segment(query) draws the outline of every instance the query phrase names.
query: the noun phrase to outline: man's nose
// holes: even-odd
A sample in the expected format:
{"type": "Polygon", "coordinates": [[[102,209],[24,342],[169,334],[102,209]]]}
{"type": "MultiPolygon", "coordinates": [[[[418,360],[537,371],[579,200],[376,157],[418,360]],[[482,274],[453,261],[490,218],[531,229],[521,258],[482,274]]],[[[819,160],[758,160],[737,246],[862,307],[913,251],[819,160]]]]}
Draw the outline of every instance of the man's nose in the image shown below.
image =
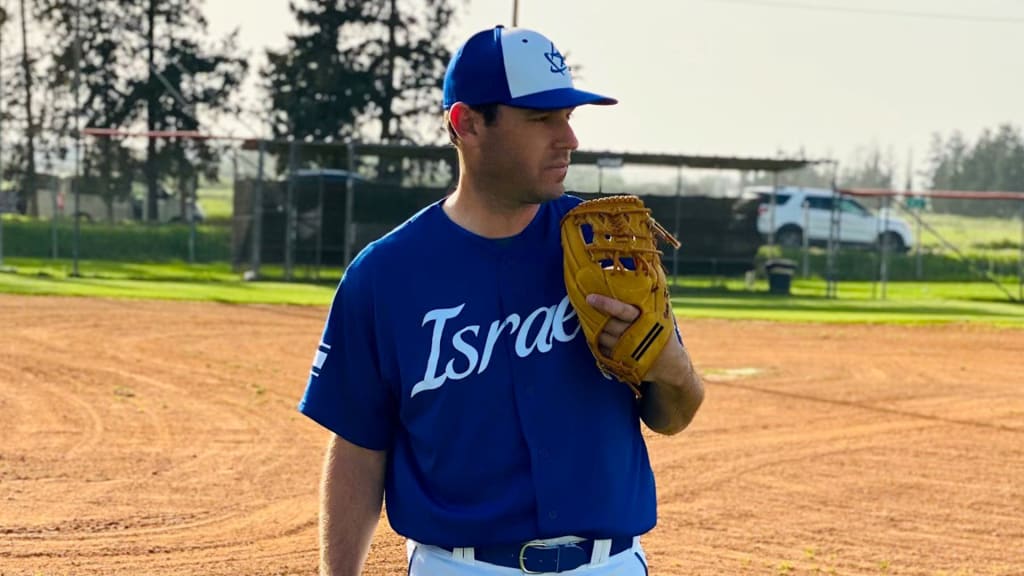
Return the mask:
{"type": "Polygon", "coordinates": [[[574,131],[568,121],[565,121],[562,126],[559,136],[558,143],[559,147],[574,151],[579,148],[579,143],[574,131]]]}

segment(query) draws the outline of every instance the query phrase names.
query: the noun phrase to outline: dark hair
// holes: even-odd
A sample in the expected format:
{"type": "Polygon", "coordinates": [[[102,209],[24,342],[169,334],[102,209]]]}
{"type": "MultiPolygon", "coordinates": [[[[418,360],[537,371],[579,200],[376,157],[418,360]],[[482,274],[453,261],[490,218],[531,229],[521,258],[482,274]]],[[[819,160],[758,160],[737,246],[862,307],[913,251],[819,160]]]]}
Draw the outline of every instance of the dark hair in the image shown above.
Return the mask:
{"type": "MultiPolygon", "coordinates": [[[[477,106],[470,106],[470,109],[482,115],[486,126],[492,125],[496,122],[498,113],[498,104],[485,104],[477,106]]],[[[452,125],[447,113],[445,117],[446,126],[450,140],[453,145],[458,142],[458,136],[452,125]]]]}

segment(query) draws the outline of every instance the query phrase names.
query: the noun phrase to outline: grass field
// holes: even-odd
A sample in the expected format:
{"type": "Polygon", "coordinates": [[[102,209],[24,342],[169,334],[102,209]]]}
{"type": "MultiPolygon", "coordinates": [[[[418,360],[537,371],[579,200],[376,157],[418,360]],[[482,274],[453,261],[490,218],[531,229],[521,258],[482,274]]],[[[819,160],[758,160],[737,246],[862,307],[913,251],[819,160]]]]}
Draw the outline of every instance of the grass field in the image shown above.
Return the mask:
{"type": "MultiPolygon", "coordinates": [[[[676,313],[684,317],[769,320],[797,322],[876,323],[911,324],[961,322],[979,322],[1000,326],[1024,328],[1024,304],[1010,302],[1004,294],[988,283],[889,283],[885,300],[880,299],[881,286],[868,282],[839,283],[838,300],[825,298],[826,286],[821,280],[795,280],[789,297],[768,294],[767,282],[759,281],[750,289],[741,281],[688,277],[678,279],[673,288],[673,303],[676,313]]],[[[335,270],[316,283],[291,283],[274,280],[246,282],[226,264],[206,264],[164,263],[134,264],[86,261],[80,262],[80,277],[71,277],[71,262],[33,259],[8,259],[6,271],[0,274],[0,293],[208,301],[238,304],[284,304],[324,306],[329,304],[340,272],[335,270]]],[[[266,278],[281,279],[281,268],[264,268],[266,278]]]]}
{"type": "Polygon", "coordinates": [[[197,192],[198,201],[202,207],[208,220],[213,221],[229,221],[233,215],[233,185],[229,182],[208,182],[201,185],[197,192]]]}
{"type": "MultiPolygon", "coordinates": [[[[945,214],[926,214],[921,218],[947,241],[962,251],[971,252],[982,250],[1018,250],[1024,238],[1022,234],[1022,224],[1019,219],[970,217],[945,214]]],[[[925,248],[941,248],[943,243],[934,235],[924,230],[921,243],[925,248]]],[[[914,223],[909,221],[913,228],[914,223]]]]}
{"type": "Polygon", "coordinates": [[[263,270],[265,281],[247,283],[225,263],[205,264],[188,264],[183,262],[157,263],[130,263],[99,261],[79,261],[79,277],[72,277],[73,266],[70,260],[28,259],[4,259],[5,267],[0,273],[0,293],[109,297],[119,298],[211,301],[240,304],[264,303],[272,304],[321,305],[330,303],[335,282],[330,280],[320,283],[282,282],[283,272],[280,267],[267,266],[263,270]]]}

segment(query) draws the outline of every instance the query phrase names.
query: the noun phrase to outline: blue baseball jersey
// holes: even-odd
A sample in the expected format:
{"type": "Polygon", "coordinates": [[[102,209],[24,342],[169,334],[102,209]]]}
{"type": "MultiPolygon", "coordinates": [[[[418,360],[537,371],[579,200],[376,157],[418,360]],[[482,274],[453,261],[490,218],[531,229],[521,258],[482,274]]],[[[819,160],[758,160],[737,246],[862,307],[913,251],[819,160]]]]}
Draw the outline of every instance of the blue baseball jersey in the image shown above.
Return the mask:
{"type": "Polygon", "coordinates": [[[649,531],[656,522],[655,484],[640,426],[639,407],[627,385],[605,377],[596,366],[566,292],[563,278],[560,220],[581,199],[567,195],[541,205],[533,221],[517,236],[496,241],[478,236],[451,222],[439,202],[426,208],[392,232],[366,247],[354,260],[338,286],[299,411],[345,439],[367,449],[388,451],[384,498],[390,525],[400,534],[423,543],[444,546],[482,546],[569,535],[588,537],[635,536],[649,531]]]}

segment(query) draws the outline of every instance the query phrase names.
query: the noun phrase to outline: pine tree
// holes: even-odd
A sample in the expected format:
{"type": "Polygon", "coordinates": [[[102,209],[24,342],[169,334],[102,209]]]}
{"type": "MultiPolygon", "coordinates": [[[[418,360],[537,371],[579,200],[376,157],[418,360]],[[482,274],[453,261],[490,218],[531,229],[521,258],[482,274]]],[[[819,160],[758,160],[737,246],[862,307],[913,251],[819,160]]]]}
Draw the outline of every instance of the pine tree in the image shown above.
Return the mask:
{"type": "MultiPolygon", "coordinates": [[[[292,10],[300,26],[300,32],[290,36],[287,49],[268,52],[270,65],[263,73],[274,111],[273,133],[276,137],[323,140],[352,138],[385,143],[422,143],[439,141],[443,134],[439,127],[441,84],[450,54],[441,41],[453,20],[452,0],[309,0],[292,3],[292,10]]],[[[322,148],[311,159],[319,165],[341,165],[340,151],[322,148]]]]}
{"type": "MultiPolygon", "coordinates": [[[[199,0],[150,0],[142,3],[132,0],[35,0],[42,21],[55,31],[52,52],[51,86],[61,90],[61,121],[56,128],[65,142],[72,138],[75,115],[80,114],[81,126],[122,129],[139,128],[144,121],[148,130],[200,130],[208,126],[214,114],[238,111],[231,99],[247,70],[246,61],[238,54],[236,33],[216,43],[205,42],[207,23],[199,9],[199,0]],[[81,77],[80,109],[73,100],[73,83],[76,69],[81,77]],[[82,40],[80,54],[75,47],[76,17],[82,40]],[[140,64],[138,54],[145,54],[147,59],[140,64]]],[[[157,196],[162,175],[172,175],[180,192],[189,188],[200,170],[212,174],[217,166],[217,152],[207,141],[178,139],[158,140],[149,138],[143,171],[147,181],[147,213],[151,221],[157,218],[157,196]]],[[[85,179],[110,202],[129,194],[131,181],[139,168],[123,141],[101,138],[83,159],[85,179]]]]}

